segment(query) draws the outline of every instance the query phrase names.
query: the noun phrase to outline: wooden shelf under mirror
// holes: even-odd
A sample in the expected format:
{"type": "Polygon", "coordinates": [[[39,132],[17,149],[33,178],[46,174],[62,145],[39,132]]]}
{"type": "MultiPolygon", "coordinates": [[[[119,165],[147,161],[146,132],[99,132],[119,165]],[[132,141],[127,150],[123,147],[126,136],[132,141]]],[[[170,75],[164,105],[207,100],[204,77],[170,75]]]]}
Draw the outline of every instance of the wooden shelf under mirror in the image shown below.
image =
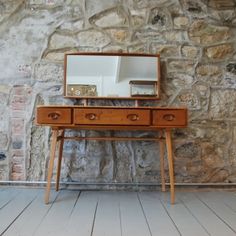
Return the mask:
{"type": "Polygon", "coordinates": [[[172,128],[185,128],[187,125],[187,109],[178,107],[141,107],[138,103],[139,100],[148,100],[152,101],[160,98],[160,55],[120,53],[74,53],[65,55],[64,76],[64,98],[82,99],[86,101],[89,99],[128,99],[135,101],[135,106],[128,107],[116,106],[85,106],[72,105],[68,106],[64,105],[50,106],[45,105],[36,107],[36,125],[50,126],[52,132],[50,158],[48,166],[47,185],[45,196],[45,203],[49,203],[49,196],[51,187],[51,183],[57,147],[59,145],[56,175],[56,190],[59,190],[59,184],[64,142],[66,140],[89,140],[110,141],[115,140],[134,141],[145,140],[159,142],[159,150],[161,181],[162,191],[165,191],[164,150],[164,145],[166,145],[168,167],[170,183],[170,195],[172,205],[175,201],[175,191],[173,153],[172,148],[171,132],[172,128]],[[69,129],[84,130],[106,130],[145,131],[157,131],[157,137],[150,138],[146,137],[109,137],[105,136],[101,137],[67,137],[65,131],[69,129]]]}

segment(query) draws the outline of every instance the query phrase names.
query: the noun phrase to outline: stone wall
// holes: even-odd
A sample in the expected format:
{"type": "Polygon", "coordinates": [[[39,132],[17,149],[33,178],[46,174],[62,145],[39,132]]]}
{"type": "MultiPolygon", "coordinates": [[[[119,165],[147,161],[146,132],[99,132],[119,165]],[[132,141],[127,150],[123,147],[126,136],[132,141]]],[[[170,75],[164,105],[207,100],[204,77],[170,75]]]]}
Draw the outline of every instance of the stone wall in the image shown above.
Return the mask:
{"type": "MultiPolygon", "coordinates": [[[[187,106],[189,110],[189,125],[187,129],[181,129],[173,131],[176,181],[181,183],[186,182],[208,183],[213,182],[227,183],[236,181],[236,35],[236,4],[234,0],[106,0],[99,1],[92,0],[0,0],[0,103],[0,180],[17,180],[38,181],[45,180],[45,170],[48,164],[50,132],[48,128],[34,126],[35,108],[37,104],[73,104],[78,101],[63,99],[63,56],[65,52],[88,51],[107,51],[160,53],[162,70],[162,100],[155,105],[187,106]]],[[[80,142],[66,142],[63,161],[62,178],[66,181],[95,182],[155,182],[160,180],[158,154],[158,146],[150,142],[107,142],[84,141],[80,142]]],[[[97,101],[101,105],[131,105],[126,101],[97,101]]],[[[136,132],[128,135],[140,136],[153,134],[136,132]]],[[[107,135],[122,135],[122,132],[107,132],[107,135]]],[[[86,131],[87,136],[98,132],[86,131]]],[[[75,131],[67,131],[69,135],[75,131]]],[[[95,104],[94,100],[89,103],[95,104]]]]}

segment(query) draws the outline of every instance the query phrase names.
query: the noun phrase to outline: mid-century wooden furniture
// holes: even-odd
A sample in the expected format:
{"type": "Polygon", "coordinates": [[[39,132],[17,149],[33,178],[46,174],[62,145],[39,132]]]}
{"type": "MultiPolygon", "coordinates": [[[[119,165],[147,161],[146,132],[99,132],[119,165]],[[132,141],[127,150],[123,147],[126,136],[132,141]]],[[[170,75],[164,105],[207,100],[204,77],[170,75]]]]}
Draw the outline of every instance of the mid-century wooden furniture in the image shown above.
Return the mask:
{"type": "MultiPolygon", "coordinates": [[[[187,124],[187,109],[185,108],[139,106],[139,100],[154,100],[159,99],[160,89],[160,60],[159,55],[136,54],[92,53],[65,54],[65,73],[64,96],[70,98],[82,98],[85,102],[82,106],[75,105],[67,106],[63,105],[51,106],[42,105],[37,107],[36,114],[36,123],[39,125],[50,126],[52,131],[52,135],[50,157],[48,169],[46,193],[45,194],[45,203],[49,202],[52,175],[57,146],[59,143],[59,150],[56,177],[56,190],[59,189],[60,174],[64,140],[72,139],[75,140],[98,140],[103,141],[110,140],[147,140],[159,142],[160,146],[160,157],[161,177],[162,191],[165,191],[164,162],[164,144],[166,144],[170,183],[171,203],[175,203],[175,194],[171,131],[172,128],[184,128],[187,124]],[[91,130],[128,130],[131,132],[135,130],[146,131],[157,131],[158,136],[153,138],[119,137],[66,137],[64,131],[68,129],[91,130]],[[127,99],[136,101],[134,106],[87,106],[87,99],[127,99]],[[109,96],[105,88],[105,93],[103,86],[117,86],[122,95],[109,96]],[[140,87],[135,90],[135,97],[131,94],[123,95],[123,91],[131,91],[130,84],[147,85],[148,89],[140,87]],[[81,72],[81,79],[75,76],[81,72]],[[145,76],[149,78],[145,83],[145,76]],[[75,83],[78,78],[79,83],[75,83]],[[85,67],[89,68],[86,72],[85,67]],[[106,75],[101,74],[105,71],[106,75]],[[143,75],[138,77],[139,73],[143,75]],[[142,69],[142,65],[146,67],[142,69]],[[142,70],[146,70],[145,74],[142,70]],[[104,85],[107,81],[108,85],[104,85]],[[121,84],[125,82],[125,86],[121,84]]],[[[116,89],[110,89],[113,95],[116,89]]]]}

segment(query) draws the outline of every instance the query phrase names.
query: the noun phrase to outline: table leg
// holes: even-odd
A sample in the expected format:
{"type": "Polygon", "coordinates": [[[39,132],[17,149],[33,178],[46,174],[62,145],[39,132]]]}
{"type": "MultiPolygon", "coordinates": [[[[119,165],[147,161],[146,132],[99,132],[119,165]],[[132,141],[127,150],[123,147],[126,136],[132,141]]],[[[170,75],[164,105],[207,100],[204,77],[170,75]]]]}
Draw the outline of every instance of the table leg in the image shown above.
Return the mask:
{"type": "Polygon", "coordinates": [[[49,200],[50,191],[51,187],[51,180],[53,172],[54,162],[56,149],[57,143],[58,130],[52,130],[52,139],[51,144],[50,157],[48,171],[47,179],[47,183],[45,195],[45,204],[48,204],[49,200]]]}
{"type": "Polygon", "coordinates": [[[166,138],[167,154],[169,170],[170,184],[171,201],[171,204],[174,204],[175,202],[175,192],[174,179],[174,175],[173,158],[172,144],[171,135],[171,129],[167,129],[165,130],[166,138]]]}
{"type": "Polygon", "coordinates": [[[58,162],[57,167],[56,182],[56,191],[60,190],[59,189],[60,178],[61,168],[61,164],[63,151],[64,139],[64,131],[63,129],[60,138],[61,136],[61,138],[59,142],[59,149],[58,162]]]}
{"type": "Polygon", "coordinates": [[[161,177],[161,181],[162,191],[164,192],[166,191],[165,184],[165,178],[164,163],[164,143],[161,139],[161,141],[159,141],[160,159],[160,165],[161,177]]]}

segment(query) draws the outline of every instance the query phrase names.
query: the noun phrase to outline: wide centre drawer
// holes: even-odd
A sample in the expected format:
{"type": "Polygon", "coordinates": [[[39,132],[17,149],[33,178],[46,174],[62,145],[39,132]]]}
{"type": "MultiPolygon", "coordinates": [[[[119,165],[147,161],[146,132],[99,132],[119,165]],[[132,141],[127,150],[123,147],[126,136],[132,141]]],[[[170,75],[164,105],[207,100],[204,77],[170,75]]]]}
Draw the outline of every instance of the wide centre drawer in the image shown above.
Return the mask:
{"type": "Polygon", "coordinates": [[[37,110],[37,117],[36,117],[38,125],[39,124],[71,124],[72,122],[72,115],[71,108],[51,107],[38,107],[37,110]]]}
{"type": "Polygon", "coordinates": [[[74,110],[74,123],[77,124],[84,124],[105,125],[149,125],[150,123],[150,112],[149,110],[135,109],[111,109],[113,108],[106,109],[100,108],[102,109],[90,108],[79,108],[74,110]]]}
{"type": "Polygon", "coordinates": [[[187,125],[187,109],[159,109],[157,110],[153,110],[152,117],[152,125],[156,126],[165,127],[182,127],[187,125]]]}

